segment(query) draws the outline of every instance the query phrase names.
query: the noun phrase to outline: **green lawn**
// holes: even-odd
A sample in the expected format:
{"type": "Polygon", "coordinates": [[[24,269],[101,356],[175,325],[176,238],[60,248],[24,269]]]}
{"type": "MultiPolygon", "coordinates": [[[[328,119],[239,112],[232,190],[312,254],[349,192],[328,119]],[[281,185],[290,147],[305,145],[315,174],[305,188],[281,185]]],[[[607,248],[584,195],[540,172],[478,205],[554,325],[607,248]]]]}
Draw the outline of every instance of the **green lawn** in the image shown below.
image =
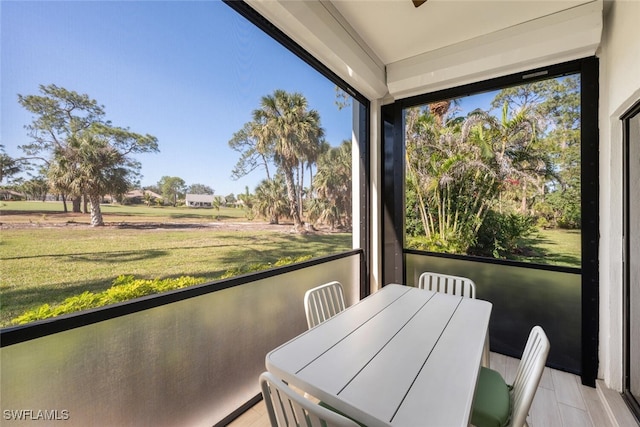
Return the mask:
{"type": "Polygon", "coordinates": [[[514,257],[515,259],[525,261],[542,264],[547,264],[580,268],[581,266],[581,235],[580,230],[549,229],[547,230],[540,230],[522,241],[528,250],[524,254],[514,257]]]}
{"type": "MultiPolygon", "coordinates": [[[[25,311],[46,303],[56,304],[71,296],[87,291],[99,292],[109,288],[116,277],[124,274],[148,279],[177,277],[187,275],[213,281],[229,270],[253,263],[272,263],[283,257],[320,256],[351,249],[351,234],[343,233],[297,235],[289,232],[290,226],[284,225],[274,230],[247,229],[242,224],[256,224],[245,219],[243,209],[222,208],[218,210],[160,207],[103,205],[107,227],[90,228],[88,214],[63,214],[60,202],[0,202],[0,222],[10,227],[2,230],[0,238],[0,259],[3,265],[0,280],[0,327],[8,326],[11,319],[25,311]],[[235,223],[235,228],[223,227],[219,229],[211,224],[235,223]]],[[[528,249],[516,259],[540,263],[580,267],[580,232],[571,230],[543,230],[522,242],[528,249]]]]}
{"type": "Polygon", "coordinates": [[[88,223],[88,214],[71,220],[54,211],[45,210],[50,204],[35,203],[38,208],[21,212],[13,202],[0,208],[0,222],[16,225],[2,230],[0,245],[2,272],[0,279],[0,327],[8,326],[11,319],[28,309],[32,309],[45,303],[56,304],[71,296],[87,291],[99,292],[111,286],[112,281],[120,274],[133,275],[140,278],[166,278],[186,275],[214,280],[230,269],[257,262],[274,262],[283,257],[319,256],[351,249],[351,235],[346,233],[301,235],[289,233],[291,226],[283,225],[280,231],[243,230],[241,222],[246,221],[240,209],[220,210],[226,221],[235,219],[239,224],[235,229],[196,226],[192,222],[209,223],[215,210],[175,208],[124,207],[104,206],[105,221],[116,225],[93,228],[75,223],[88,223]],[[151,221],[164,226],[140,226],[139,221],[151,221]],[[128,214],[130,218],[122,225],[128,214]]]}

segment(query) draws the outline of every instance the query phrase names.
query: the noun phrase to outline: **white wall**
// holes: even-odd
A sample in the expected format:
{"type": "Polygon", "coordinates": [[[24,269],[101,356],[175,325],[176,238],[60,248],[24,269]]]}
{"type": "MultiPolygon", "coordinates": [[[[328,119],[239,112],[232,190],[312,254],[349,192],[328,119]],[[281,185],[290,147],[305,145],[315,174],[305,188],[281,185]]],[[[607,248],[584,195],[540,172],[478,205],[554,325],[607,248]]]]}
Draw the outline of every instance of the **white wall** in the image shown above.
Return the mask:
{"type": "Polygon", "coordinates": [[[600,59],[600,109],[599,113],[600,141],[600,303],[599,371],[598,377],[603,378],[609,388],[622,391],[623,360],[622,349],[622,280],[623,276],[622,255],[623,246],[622,241],[622,130],[620,116],[640,98],[640,37],[638,37],[638,25],[640,21],[640,2],[633,0],[616,0],[607,4],[602,43],[597,55],[600,59]]]}

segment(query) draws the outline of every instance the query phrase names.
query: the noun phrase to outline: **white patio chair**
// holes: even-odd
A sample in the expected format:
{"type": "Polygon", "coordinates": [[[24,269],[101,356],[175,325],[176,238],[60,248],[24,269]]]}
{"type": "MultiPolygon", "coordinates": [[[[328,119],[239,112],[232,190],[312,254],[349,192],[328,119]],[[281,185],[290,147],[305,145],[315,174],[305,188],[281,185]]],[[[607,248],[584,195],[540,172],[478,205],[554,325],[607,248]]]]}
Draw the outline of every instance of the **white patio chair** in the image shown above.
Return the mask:
{"type": "Polygon", "coordinates": [[[305,311],[309,329],[321,323],[345,309],[345,303],[343,287],[339,282],[334,281],[319,286],[309,290],[305,293],[304,300],[305,311]]]}
{"type": "MultiPolygon", "coordinates": [[[[430,272],[424,272],[419,276],[418,287],[421,289],[425,289],[436,292],[440,292],[458,296],[466,297],[476,299],[476,285],[471,279],[464,277],[438,273],[430,272]]],[[[490,353],[490,346],[488,331],[482,357],[481,365],[485,367],[489,367],[490,353]]]]}
{"type": "Polygon", "coordinates": [[[512,386],[508,386],[501,375],[497,371],[487,368],[481,368],[473,404],[471,423],[477,427],[500,426],[519,427],[528,426],[526,419],[540,381],[546,362],[550,346],[548,338],[540,326],[534,326],[530,333],[512,386]]]}
{"type": "Polygon", "coordinates": [[[263,372],[260,377],[260,384],[270,421],[272,427],[292,426],[319,427],[323,426],[332,427],[358,427],[358,424],[350,419],[317,404],[305,398],[288,387],[284,382],[268,372],[263,372]]]}
{"type": "Polygon", "coordinates": [[[426,289],[436,292],[440,292],[460,296],[467,297],[475,299],[476,295],[476,287],[474,282],[469,278],[431,272],[425,272],[420,275],[418,285],[419,289],[426,289]]]}

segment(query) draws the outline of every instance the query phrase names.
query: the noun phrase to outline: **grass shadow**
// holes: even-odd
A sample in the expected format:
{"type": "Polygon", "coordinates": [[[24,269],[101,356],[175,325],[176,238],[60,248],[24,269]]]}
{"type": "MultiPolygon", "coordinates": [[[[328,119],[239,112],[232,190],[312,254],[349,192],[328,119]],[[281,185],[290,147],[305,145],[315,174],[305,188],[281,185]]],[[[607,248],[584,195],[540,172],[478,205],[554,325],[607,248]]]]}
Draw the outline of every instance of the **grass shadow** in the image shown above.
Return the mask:
{"type": "Polygon", "coordinates": [[[5,260],[15,260],[35,258],[39,259],[46,258],[58,259],[58,262],[71,261],[102,262],[108,263],[130,261],[139,261],[151,259],[167,255],[167,250],[151,250],[131,251],[120,251],[98,252],[74,253],[42,255],[7,257],[3,258],[5,260]]]}
{"type": "MultiPolygon", "coordinates": [[[[569,254],[561,251],[553,250],[560,246],[553,240],[539,234],[523,238],[521,241],[521,251],[508,258],[520,261],[526,261],[540,264],[551,265],[557,265],[581,268],[581,256],[569,254]]],[[[579,231],[572,234],[580,234],[579,231]]]]}
{"type": "Polygon", "coordinates": [[[274,263],[282,258],[290,257],[294,258],[309,255],[317,257],[347,251],[351,249],[351,235],[345,234],[338,234],[328,235],[324,234],[290,235],[285,234],[280,237],[281,243],[275,249],[272,242],[265,243],[265,248],[261,251],[259,243],[250,243],[242,245],[238,245],[233,249],[225,251],[224,255],[220,258],[223,262],[235,265],[241,260],[242,265],[254,263],[274,263]]]}

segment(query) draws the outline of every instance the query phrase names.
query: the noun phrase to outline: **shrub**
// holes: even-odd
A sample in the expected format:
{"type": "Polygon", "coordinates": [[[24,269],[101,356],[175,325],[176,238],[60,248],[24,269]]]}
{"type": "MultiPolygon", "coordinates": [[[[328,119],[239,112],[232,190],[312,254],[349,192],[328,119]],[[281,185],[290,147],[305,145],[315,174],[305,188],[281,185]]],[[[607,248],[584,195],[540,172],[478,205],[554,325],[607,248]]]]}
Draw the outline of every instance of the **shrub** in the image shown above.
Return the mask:
{"type": "Polygon", "coordinates": [[[547,201],[549,206],[554,209],[557,225],[562,228],[571,229],[579,229],[581,226],[581,202],[579,188],[574,186],[562,191],[557,191],[552,193],[547,196],[547,201]]]}
{"type": "Polygon", "coordinates": [[[186,287],[202,283],[206,280],[185,276],[173,279],[137,279],[133,276],[119,276],[113,282],[112,286],[103,292],[95,293],[86,291],[81,294],[66,298],[61,304],[53,306],[46,304],[25,312],[11,321],[12,324],[23,324],[92,308],[100,307],[148,295],[186,287]]]}
{"type": "MultiPolygon", "coordinates": [[[[52,306],[44,304],[32,310],[28,310],[11,320],[11,324],[24,324],[75,312],[122,302],[148,295],[160,293],[204,283],[207,279],[184,276],[178,278],[158,279],[137,279],[131,275],[122,275],[113,280],[112,286],[104,291],[97,293],[86,291],[81,294],[67,298],[58,305],[52,306]]],[[[218,279],[222,279],[304,261],[311,259],[310,255],[298,257],[285,257],[277,260],[274,264],[268,263],[252,263],[228,270],[218,279]]]]}
{"type": "Polygon", "coordinates": [[[469,242],[464,240],[461,236],[454,235],[448,236],[445,240],[438,235],[428,238],[424,236],[417,236],[407,237],[407,247],[413,249],[433,252],[453,254],[465,254],[469,246],[469,242]]]}
{"type": "Polygon", "coordinates": [[[277,267],[292,264],[301,262],[306,261],[312,258],[312,256],[310,255],[304,255],[306,256],[292,257],[284,257],[279,259],[274,263],[274,267],[277,267]]]}
{"type": "Polygon", "coordinates": [[[311,255],[304,255],[306,256],[294,257],[284,257],[279,259],[274,263],[249,263],[226,271],[219,279],[224,279],[259,271],[291,264],[305,261],[311,259],[311,255]]]}
{"type": "Polygon", "coordinates": [[[469,248],[468,254],[498,258],[505,258],[512,254],[518,253],[522,249],[520,245],[521,240],[532,233],[536,228],[536,217],[528,216],[513,213],[505,214],[489,210],[478,232],[476,239],[475,244],[469,248]]]}
{"type": "Polygon", "coordinates": [[[273,267],[271,263],[250,263],[252,264],[247,264],[228,270],[220,276],[220,279],[224,279],[259,271],[271,268],[273,267]]]}

